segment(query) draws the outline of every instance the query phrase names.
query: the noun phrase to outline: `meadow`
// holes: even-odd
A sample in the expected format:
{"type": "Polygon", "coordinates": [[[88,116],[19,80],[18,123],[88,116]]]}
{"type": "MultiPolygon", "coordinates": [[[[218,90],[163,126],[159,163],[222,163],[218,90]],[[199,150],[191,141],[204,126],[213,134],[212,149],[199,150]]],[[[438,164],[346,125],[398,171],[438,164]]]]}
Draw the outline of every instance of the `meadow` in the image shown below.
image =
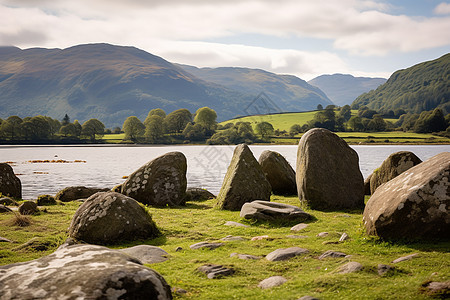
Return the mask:
{"type": "MultiPolygon", "coordinates": [[[[169,253],[169,261],[148,266],[162,274],[171,287],[185,289],[187,294],[174,293],[174,299],[297,299],[307,294],[324,299],[429,299],[427,295],[422,293],[421,285],[429,281],[444,281],[450,279],[450,241],[411,241],[391,242],[364,235],[361,210],[324,212],[301,207],[307,212],[313,215],[314,219],[308,223],[308,228],[293,233],[290,229],[296,222],[283,222],[273,223],[249,221],[239,218],[239,212],[214,209],[214,199],[201,202],[188,202],[186,206],[175,208],[146,207],[163,235],[153,240],[142,240],[108,246],[112,248],[122,248],[142,244],[156,245],[169,253]],[[286,261],[270,262],[263,258],[259,260],[243,260],[230,256],[231,253],[251,254],[263,257],[276,249],[296,246],[308,249],[309,253],[286,261]],[[234,275],[216,279],[209,279],[195,269],[209,263],[222,265],[235,269],[234,275]],[[201,241],[217,241],[229,235],[240,236],[247,240],[227,242],[223,246],[214,250],[192,250],[188,246],[201,241]],[[284,276],[288,281],[279,287],[263,290],[256,286],[261,280],[276,275],[284,276]],[[365,267],[361,272],[340,275],[334,270],[350,261],[357,261],[365,267]],[[327,250],[336,250],[352,256],[348,258],[330,258],[319,260],[318,256],[327,250]],[[387,264],[395,267],[394,271],[383,276],[377,274],[377,264],[387,264]],[[396,264],[391,263],[394,259],[417,252],[417,258],[396,264]],[[233,221],[247,224],[248,228],[224,226],[225,221],[233,221]],[[340,243],[336,243],[343,232],[348,234],[350,239],[340,243]],[[267,235],[266,239],[251,241],[252,237],[267,235]],[[318,237],[320,232],[329,232],[327,237],[318,237]],[[288,237],[297,234],[297,238],[288,237]],[[176,251],[179,246],[182,250],[176,251]]],[[[52,253],[67,237],[66,231],[74,213],[81,203],[76,201],[58,205],[42,207],[39,214],[31,217],[31,225],[24,227],[13,225],[14,214],[0,214],[0,236],[14,241],[14,243],[0,243],[0,265],[30,260],[52,253]]],[[[301,206],[297,197],[272,196],[271,201],[301,206]]]]}

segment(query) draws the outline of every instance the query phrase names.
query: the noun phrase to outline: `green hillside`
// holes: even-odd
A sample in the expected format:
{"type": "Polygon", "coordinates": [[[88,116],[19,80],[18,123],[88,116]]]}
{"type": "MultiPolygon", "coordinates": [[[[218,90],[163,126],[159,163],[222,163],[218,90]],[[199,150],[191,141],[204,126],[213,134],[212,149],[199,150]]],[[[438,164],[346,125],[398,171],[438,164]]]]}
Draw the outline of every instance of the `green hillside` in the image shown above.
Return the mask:
{"type": "Polygon", "coordinates": [[[416,113],[432,110],[435,108],[442,108],[446,114],[450,112],[450,54],[447,54],[438,59],[421,63],[409,68],[395,72],[386,83],[374,90],[360,96],[352,103],[352,108],[355,109],[365,105],[372,109],[382,112],[393,110],[403,109],[407,112],[416,113]]]}

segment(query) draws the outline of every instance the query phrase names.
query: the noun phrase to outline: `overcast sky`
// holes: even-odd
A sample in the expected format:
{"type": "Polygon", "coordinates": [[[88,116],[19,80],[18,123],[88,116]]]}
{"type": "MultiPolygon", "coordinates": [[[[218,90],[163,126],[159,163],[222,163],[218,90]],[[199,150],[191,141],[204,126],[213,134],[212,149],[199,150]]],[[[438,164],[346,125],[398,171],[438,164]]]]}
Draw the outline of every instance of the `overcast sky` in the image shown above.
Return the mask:
{"type": "Polygon", "coordinates": [[[384,1],[342,0],[110,0],[0,0],[0,45],[14,45],[23,49],[32,47],[65,48],[79,44],[104,42],[119,45],[134,46],[174,62],[203,67],[236,66],[264,69],[275,73],[292,74],[307,80],[322,74],[344,73],[356,76],[383,77],[387,78],[396,70],[409,67],[420,62],[437,58],[450,52],[450,2],[439,0],[390,0],[384,1]]]}

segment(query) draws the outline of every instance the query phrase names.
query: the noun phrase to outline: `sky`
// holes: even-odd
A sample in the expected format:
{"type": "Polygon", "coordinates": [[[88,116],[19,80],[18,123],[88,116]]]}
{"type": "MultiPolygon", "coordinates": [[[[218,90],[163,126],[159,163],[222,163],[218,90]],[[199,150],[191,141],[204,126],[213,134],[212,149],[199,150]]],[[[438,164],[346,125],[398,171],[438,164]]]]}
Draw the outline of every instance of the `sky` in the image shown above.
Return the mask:
{"type": "Polygon", "coordinates": [[[23,49],[36,47],[55,48],[67,48],[78,44],[101,43],[137,47],[172,62],[202,67],[245,67],[263,69],[274,73],[295,75],[307,81],[323,74],[343,73],[358,76],[387,78],[397,70],[406,68],[421,62],[438,58],[450,51],[450,2],[439,0],[0,0],[0,46],[16,46],[23,49]]]}

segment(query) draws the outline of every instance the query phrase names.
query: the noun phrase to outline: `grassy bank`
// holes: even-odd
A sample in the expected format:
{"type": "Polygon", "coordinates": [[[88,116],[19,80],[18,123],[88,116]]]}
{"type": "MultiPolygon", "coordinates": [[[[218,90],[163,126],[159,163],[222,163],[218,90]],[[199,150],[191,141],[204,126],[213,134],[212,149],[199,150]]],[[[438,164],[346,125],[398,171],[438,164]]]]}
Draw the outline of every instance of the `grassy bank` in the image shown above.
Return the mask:
{"type": "MultiPolygon", "coordinates": [[[[214,208],[214,200],[190,203],[185,207],[172,209],[150,207],[149,211],[164,235],[158,238],[111,246],[116,249],[141,244],[149,244],[161,247],[170,254],[170,260],[149,266],[161,273],[171,286],[185,289],[189,292],[184,295],[174,295],[176,299],[296,299],[305,295],[311,295],[326,299],[428,299],[418,291],[422,283],[429,280],[441,281],[450,279],[450,242],[425,242],[389,243],[363,235],[361,211],[324,212],[304,209],[316,218],[307,228],[295,233],[290,231],[290,227],[296,223],[275,224],[250,222],[240,219],[239,212],[223,211],[214,208]],[[266,260],[243,260],[229,256],[233,252],[263,256],[279,248],[285,248],[295,246],[305,248],[311,251],[307,255],[280,262],[270,262],[266,260]],[[219,264],[236,269],[234,276],[211,280],[195,270],[200,266],[207,263],[219,264]],[[189,245],[203,241],[216,241],[228,235],[241,236],[248,240],[229,242],[215,250],[190,250],[189,245]],[[390,264],[393,259],[413,253],[419,253],[419,257],[395,265],[398,270],[387,276],[378,276],[376,269],[378,264],[390,264]],[[280,274],[289,280],[283,286],[261,291],[257,286],[262,279],[280,274]],[[365,267],[362,272],[344,275],[334,273],[335,269],[349,261],[358,261],[365,267]],[[347,258],[317,260],[318,256],[327,250],[340,251],[353,256],[347,258]],[[223,226],[226,221],[234,221],[248,224],[248,228],[223,226]],[[340,244],[323,244],[337,241],[344,231],[352,238],[340,244]],[[250,237],[268,235],[269,239],[251,241],[250,237]],[[321,232],[329,232],[328,236],[323,238],[316,236],[321,232]],[[289,238],[293,234],[305,236],[304,238],[289,238]],[[183,247],[181,251],[174,251],[178,247],[183,247]]],[[[29,260],[49,254],[66,238],[66,230],[73,214],[81,203],[72,202],[65,205],[47,206],[46,211],[32,217],[32,224],[26,228],[11,225],[12,214],[0,214],[0,235],[17,243],[0,243],[0,265],[29,260]],[[20,245],[37,236],[34,245],[21,248],[20,245]]],[[[273,196],[271,200],[299,206],[298,198],[273,196]]]]}

